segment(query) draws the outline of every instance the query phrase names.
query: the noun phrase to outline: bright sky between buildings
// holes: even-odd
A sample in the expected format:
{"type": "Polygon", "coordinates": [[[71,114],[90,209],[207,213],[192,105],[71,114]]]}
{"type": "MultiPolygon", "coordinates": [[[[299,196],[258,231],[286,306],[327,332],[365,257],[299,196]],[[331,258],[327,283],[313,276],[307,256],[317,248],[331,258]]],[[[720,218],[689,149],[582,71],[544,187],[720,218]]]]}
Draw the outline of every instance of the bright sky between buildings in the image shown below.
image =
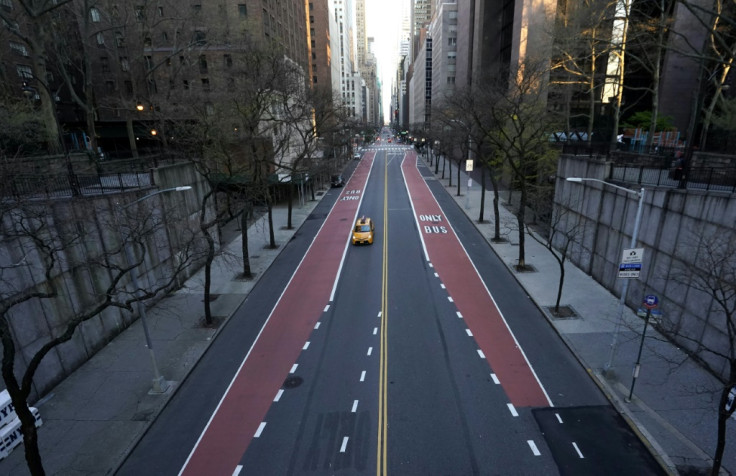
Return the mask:
{"type": "Polygon", "coordinates": [[[399,37],[402,15],[405,9],[404,4],[409,0],[366,0],[366,27],[367,37],[374,37],[374,50],[378,63],[378,72],[382,85],[382,100],[384,116],[389,116],[392,79],[396,72],[398,60],[399,42],[399,37]]]}

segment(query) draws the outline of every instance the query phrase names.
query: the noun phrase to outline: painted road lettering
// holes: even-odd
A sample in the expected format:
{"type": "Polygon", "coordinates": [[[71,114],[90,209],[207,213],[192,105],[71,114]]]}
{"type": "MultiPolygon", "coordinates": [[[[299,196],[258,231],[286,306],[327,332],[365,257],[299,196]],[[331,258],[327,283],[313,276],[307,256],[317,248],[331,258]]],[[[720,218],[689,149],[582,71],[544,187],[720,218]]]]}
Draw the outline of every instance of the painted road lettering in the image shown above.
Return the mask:
{"type": "MultiPolygon", "coordinates": [[[[431,225],[424,225],[424,234],[446,234],[449,232],[445,226],[431,225]]],[[[423,222],[427,222],[438,223],[442,222],[442,215],[423,215],[419,215],[419,221],[423,222]]]]}
{"type": "Polygon", "coordinates": [[[360,198],[361,191],[362,190],[359,189],[355,190],[346,190],[341,198],[342,201],[357,200],[361,199],[360,198]]]}
{"type": "Polygon", "coordinates": [[[425,225],[424,230],[425,234],[447,234],[448,232],[447,228],[444,226],[429,226],[425,225]]]}

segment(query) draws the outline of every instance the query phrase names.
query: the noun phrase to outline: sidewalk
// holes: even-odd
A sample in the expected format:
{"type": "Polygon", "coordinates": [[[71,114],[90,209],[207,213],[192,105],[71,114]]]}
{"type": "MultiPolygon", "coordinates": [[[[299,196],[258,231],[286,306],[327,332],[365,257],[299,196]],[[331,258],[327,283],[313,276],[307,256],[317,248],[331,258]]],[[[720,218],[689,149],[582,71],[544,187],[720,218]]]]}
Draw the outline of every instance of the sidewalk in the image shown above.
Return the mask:
{"type": "MultiPolygon", "coordinates": [[[[246,280],[236,278],[242,271],[241,250],[242,240],[238,220],[231,221],[223,231],[225,247],[213,262],[211,291],[214,299],[211,303],[213,316],[221,323],[211,328],[203,327],[203,269],[191,277],[182,289],[166,297],[147,312],[147,321],[158,366],[170,387],[164,395],[149,395],[153,378],[151,359],[146,347],[140,320],[136,321],[35,405],[39,410],[44,424],[39,429],[39,445],[46,473],[50,475],[104,475],[113,473],[159,413],[208,347],[219,330],[245,299],[251,290],[322,198],[321,192],[315,201],[306,201],[301,207],[295,199],[292,217],[293,229],[286,230],[287,209],[285,204],[273,208],[276,249],[270,249],[267,216],[262,216],[248,228],[250,259],[254,279],[246,280]]],[[[29,475],[21,443],[6,459],[0,461],[0,475],[29,475]]]]}
{"type": "MultiPolygon", "coordinates": [[[[202,327],[202,272],[189,279],[184,288],[163,300],[148,312],[148,322],[159,368],[172,387],[163,395],[148,395],[152,380],[151,364],[139,319],[37,404],[44,422],[39,432],[41,451],[47,474],[78,475],[102,475],[112,473],[171,397],[212,341],[218,329],[202,327]]],[[[715,446],[716,399],[712,394],[697,389],[714,387],[714,380],[670,345],[650,338],[646,339],[641,370],[633,401],[625,403],[643,322],[627,309],[612,370],[605,378],[600,371],[607,361],[618,310],[618,299],[568,262],[562,303],[573,308],[579,317],[561,320],[546,315],[562,338],[617,408],[668,467],[706,467],[715,446]],[[674,368],[662,355],[678,356],[684,363],[674,368]]],[[[218,297],[212,303],[213,314],[222,321],[232,315],[318,202],[309,200],[301,207],[296,203],[293,212],[293,229],[286,231],[286,207],[274,207],[277,249],[268,249],[268,229],[263,216],[248,228],[248,236],[254,280],[240,280],[236,278],[240,270],[239,252],[241,244],[236,223],[231,223],[225,233],[236,238],[224,248],[229,252],[217,257],[213,273],[212,293],[218,297]]],[[[526,243],[527,262],[535,267],[537,272],[515,273],[516,278],[542,310],[554,304],[557,288],[557,263],[549,252],[531,238],[526,243]]],[[[472,184],[470,196],[466,197],[467,176],[463,173],[461,179],[463,196],[455,197],[456,187],[447,190],[487,239],[493,235],[491,193],[486,195],[486,223],[478,224],[480,189],[478,184],[472,184]]],[[[0,475],[28,475],[22,448],[16,448],[0,465],[0,475]]],[[[516,235],[508,235],[511,243],[490,244],[501,259],[511,267],[517,258],[516,235]]],[[[736,432],[731,423],[723,467],[736,474],[736,432]]],[[[512,214],[502,206],[502,221],[511,220],[512,214]]],[[[656,333],[650,326],[646,336],[656,333]]]]}
{"type": "MultiPolygon", "coordinates": [[[[662,465],[675,474],[708,474],[716,442],[717,409],[719,394],[714,392],[720,383],[657,333],[652,327],[648,326],[641,362],[641,368],[631,403],[625,401],[630,391],[632,374],[645,321],[628,308],[624,309],[615,355],[610,370],[603,375],[602,370],[609,361],[611,345],[619,313],[619,299],[571,263],[565,262],[565,277],[561,305],[570,306],[578,316],[559,320],[547,310],[555,304],[558,287],[559,265],[548,249],[529,237],[525,241],[526,263],[534,267],[536,272],[512,272],[564,341],[619,412],[652,450],[662,465]]],[[[451,168],[453,187],[448,187],[447,171],[443,180],[441,171],[436,177],[487,240],[497,255],[511,268],[518,262],[518,236],[515,230],[506,236],[507,243],[494,243],[489,240],[494,234],[492,192],[487,192],[485,199],[484,223],[477,223],[480,210],[481,186],[473,181],[468,195],[468,174],[460,172],[461,196],[457,196],[457,168],[451,168]]],[[[721,474],[736,474],[736,421],[729,424],[721,474]]],[[[514,215],[504,204],[508,196],[505,192],[501,194],[500,218],[502,234],[505,224],[515,220],[514,215]]]]}

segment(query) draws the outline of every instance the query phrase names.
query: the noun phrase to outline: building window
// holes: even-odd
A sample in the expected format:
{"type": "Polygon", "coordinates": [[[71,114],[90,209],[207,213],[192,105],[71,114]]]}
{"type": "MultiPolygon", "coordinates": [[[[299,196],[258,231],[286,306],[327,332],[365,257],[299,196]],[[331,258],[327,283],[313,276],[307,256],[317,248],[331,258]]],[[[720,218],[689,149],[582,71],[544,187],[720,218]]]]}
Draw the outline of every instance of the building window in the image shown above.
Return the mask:
{"type": "Polygon", "coordinates": [[[141,5],[139,5],[134,7],[134,9],[136,21],[141,22],[145,20],[145,7],[141,5]]]}
{"type": "Polygon", "coordinates": [[[28,52],[26,47],[24,44],[10,41],[10,48],[15,52],[21,55],[21,56],[28,57],[28,52]]]}
{"type": "Polygon", "coordinates": [[[239,17],[242,18],[246,18],[247,16],[247,6],[244,4],[238,4],[238,9],[239,17]]]}
{"type": "Polygon", "coordinates": [[[27,65],[17,65],[17,68],[16,68],[18,76],[24,79],[32,79],[33,77],[33,73],[31,67],[27,65]]]}
{"type": "Polygon", "coordinates": [[[210,84],[209,79],[205,78],[202,78],[201,81],[203,90],[207,92],[211,91],[210,90],[210,84]]]}
{"type": "Polygon", "coordinates": [[[310,24],[313,24],[315,21],[315,19],[313,15],[311,15],[309,16],[310,24]]]}
{"type": "Polygon", "coordinates": [[[105,87],[106,91],[108,94],[116,92],[115,91],[115,85],[114,81],[108,81],[105,81],[105,87]]]}
{"type": "Polygon", "coordinates": [[[194,33],[194,43],[199,46],[205,45],[206,41],[206,35],[204,31],[200,30],[196,30],[194,33]]]}
{"type": "Polygon", "coordinates": [[[313,9],[313,2],[309,2],[309,11],[311,12],[313,9]]]}
{"type": "Polygon", "coordinates": [[[168,33],[165,31],[163,31],[162,34],[162,39],[164,43],[167,43],[168,41],[168,33]]]}
{"type": "Polygon", "coordinates": [[[448,45],[451,46],[456,46],[457,40],[457,38],[455,37],[452,37],[448,38],[448,45]]]}
{"type": "Polygon", "coordinates": [[[109,58],[107,57],[102,57],[100,58],[101,66],[101,71],[105,73],[110,72],[109,58]]]}
{"type": "Polygon", "coordinates": [[[113,18],[117,18],[119,15],[119,9],[117,5],[113,5],[111,9],[111,15],[113,18]]]}
{"type": "Polygon", "coordinates": [[[312,60],[316,60],[316,53],[314,51],[311,53],[312,59],[312,60]]]}
{"type": "Polygon", "coordinates": [[[199,67],[200,73],[205,74],[208,72],[208,67],[206,57],[205,55],[200,55],[199,58],[199,67]]]}
{"type": "Polygon", "coordinates": [[[144,40],[144,47],[149,48],[153,47],[152,46],[152,41],[151,37],[145,37],[144,40]]]}
{"type": "Polygon", "coordinates": [[[231,68],[233,64],[232,56],[229,54],[225,54],[224,57],[224,63],[227,68],[231,68]]]}
{"type": "Polygon", "coordinates": [[[115,38],[117,48],[121,48],[125,47],[125,39],[122,33],[122,32],[117,31],[119,32],[115,32],[115,38]]]}
{"type": "Polygon", "coordinates": [[[125,81],[124,82],[125,92],[127,96],[132,96],[133,92],[133,86],[132,81],[128,80],[127,80],[125,81]]]}
{"type": "Polygon", "coordinates": [[[12,1],[10,0],[0,0],[0,6],[9,11],[11,11],[13,7],[12,1]]]}
{"type": "Polygon", "coordinates": [[[455,77],[453,76],[449,76],[447,79],[447,84],[451,84],[454,85],[455,83],[455,77]]]}
{"type": "Polygon", "coordinates": [[[98,9],[94,7],[91,7],[89,11],[90,15],[90,19],[93,23],[97,23],[101,21],[100,13],[98,9]]]}
{"type": "Polygon", "coordinates": [[[153,68],[153,61],[152,56],[148,55],[146,56],[144,56],[146,68],[149,70],[152,70],[153,68]]]}
{"type": "Polygon", "coordinates": [[[189,81],[187,80],[183,80],[182,83],[183,89],[185,90],[189,90],[189,81]]]}
{"type": "Polygon", "coordinates": [[[96,35],[96,40],[98,47],[104,47],[105,43],[104,36],[102,32],[98,32],[96,35]]]}
{"type": "Polygon", "coordinates": [[[120,62],[120,66],[122,71],[127,72],[129,71],[129,62],[127,57],[121,57],[119,58],[120,62]]]}
{"type": "Polygon", "coordinates": [[[158,15],[159,17],[163,17],[164,16],[163,7],[159,6],[157,9],[158,15]]]}
{"type": "Polygon", "coordinates": [[[316,75],[312,77],[313,81],[313,84],[317,84],[317,77],[316,75]]]}
{"type": "Polygon", "coordinates": [[[195,14],[197,14],[201,13],[201,4],[194,4],[193,6],[192,4],[192,9],[195,14]]]}

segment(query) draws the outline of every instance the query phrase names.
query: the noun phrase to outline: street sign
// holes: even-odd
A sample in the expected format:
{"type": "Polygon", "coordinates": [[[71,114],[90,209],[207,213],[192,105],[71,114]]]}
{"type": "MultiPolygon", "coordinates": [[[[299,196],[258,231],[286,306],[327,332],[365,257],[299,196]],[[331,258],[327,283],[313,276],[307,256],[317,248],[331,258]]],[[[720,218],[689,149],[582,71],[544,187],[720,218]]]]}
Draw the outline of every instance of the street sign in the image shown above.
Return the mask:
{"type": "Polygon", "coordinates": [[[643,306],[648,309],[653,309],[657,307],[658,305],[658,297],[654,295],[648,295],[644,297],[643,306]]]}
{"type": "Polygon", "coordinates": [[[471,159],[467,159],[465,165],[465,170],[466,172],[470,172],[473,171],[473,160],[471,159]]]}
{"type": "Polygon", "coordinates": [[[625,264],[634,263],[642,263],[643,259],[644,249],[642,248],[635,248],[633,249],[624,249],[621,262],[625,264]]]}
{"type": "Polygon", "coordinates": [[[623,264],[623,263],[619,265],[619,271],[618,278],[639,278],[642,266],[641,263],[637,263],[623,264]]]}

